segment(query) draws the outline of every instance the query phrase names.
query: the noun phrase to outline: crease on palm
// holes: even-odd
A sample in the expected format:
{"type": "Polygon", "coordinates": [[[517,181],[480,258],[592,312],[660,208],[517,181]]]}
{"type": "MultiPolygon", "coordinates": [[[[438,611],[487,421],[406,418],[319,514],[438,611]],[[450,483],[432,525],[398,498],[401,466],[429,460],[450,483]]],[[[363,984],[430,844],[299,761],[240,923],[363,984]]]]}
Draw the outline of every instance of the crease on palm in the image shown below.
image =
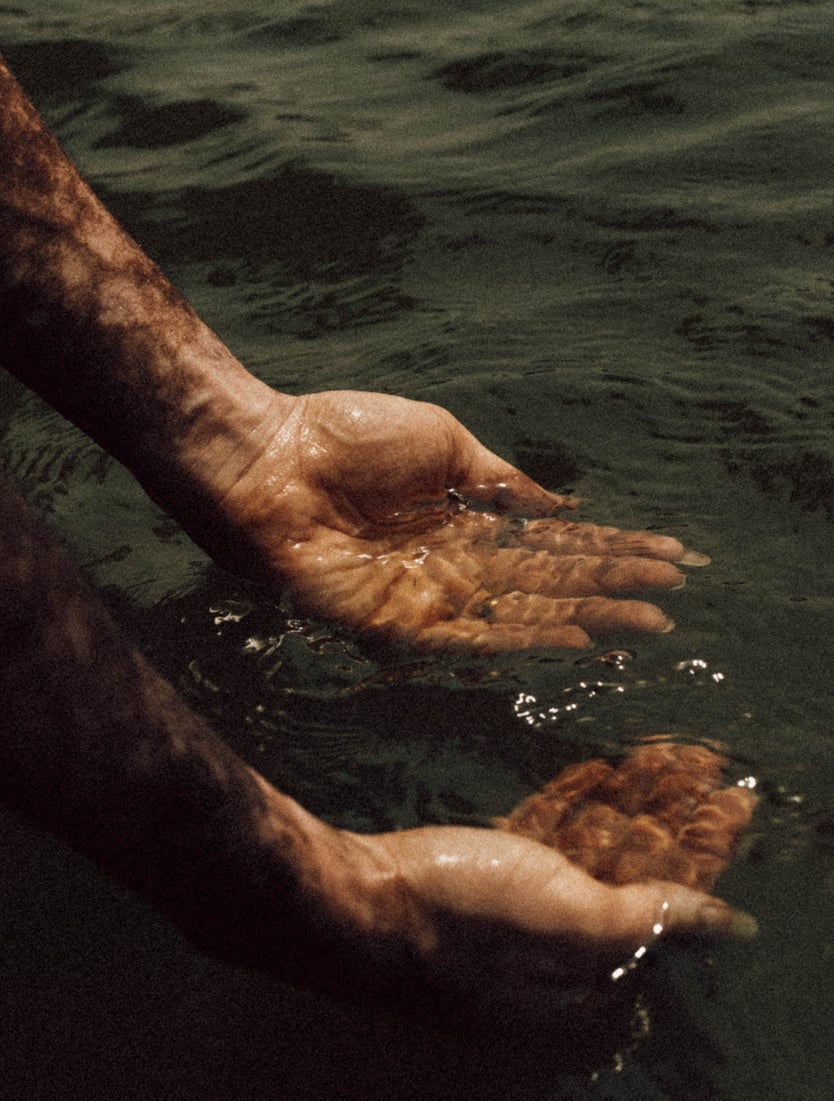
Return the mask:
{"type": "Polygon", "coordinates": [[[489,513],[466,510],[432,517],[430,525],[397,523],[391,530],[376,524],[375,534],[357,535],[320,525],[284,566],[291,589],[302,607],[354,627],[396,636],[430,649],[462,643],[483,650],[552,645],[573,648],[588,646],[594,637],[612,630],[666,631],[672,624],[655,605],[619,596],[647,589],[675,589],[683,584],[684,574],[668,560],[623,552],[652,545],[650,536],[620,537],[619,544],[605,530],[552,518],[546,528],[534,527],[530,546],[516,520],[489,513]]]}
{"type": "Polygon", "coordinates": [[[662,632],[672,623],[655,605],[633,597],[642,591],[680,588],[685,576],[673,563],[687,561],[683,546],[674,538],[571,521],[553,514],[577,502],[547,491],[484,447],[452,415],[439,407],[384,395],[339,391],[306,396],[282,431],[280,453],[291,458],[281,500],[272,500],[263,481],[255,514],[266,517],[262,543],[275,572],[302,609],[354,629],[374,631],[429,649],[460,645],[484,651],[545,646],[578,648],[611,631],[662,632]]]}

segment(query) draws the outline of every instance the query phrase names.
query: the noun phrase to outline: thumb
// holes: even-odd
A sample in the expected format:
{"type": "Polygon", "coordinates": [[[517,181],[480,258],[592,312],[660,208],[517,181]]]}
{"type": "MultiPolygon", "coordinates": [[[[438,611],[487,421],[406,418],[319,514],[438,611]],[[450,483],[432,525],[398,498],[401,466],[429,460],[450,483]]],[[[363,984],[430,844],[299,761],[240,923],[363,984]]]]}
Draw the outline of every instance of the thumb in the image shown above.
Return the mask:
{"type": "Polygon", "coordinates": [[[521,515],[538,517],[551,515],[561,508],[574,508],[578,503],[577,499],[557,494],[545,489],[532,479],[485,447],[466,429],[460,443],[457,468],[453,472],[451,489],[470,499],[487,505],[499,512],[513,512],[521,515]]]}
{"type": "Polygon", "coordinates": [[[715,897],[672,882],[653,881],[611,888],[614,896],[603,936],[606,941],[618,940],[625,945],[634,946],[661,936],[688,935],[749,939],[757,934],[758,925],[752,916],[715,897]]]}

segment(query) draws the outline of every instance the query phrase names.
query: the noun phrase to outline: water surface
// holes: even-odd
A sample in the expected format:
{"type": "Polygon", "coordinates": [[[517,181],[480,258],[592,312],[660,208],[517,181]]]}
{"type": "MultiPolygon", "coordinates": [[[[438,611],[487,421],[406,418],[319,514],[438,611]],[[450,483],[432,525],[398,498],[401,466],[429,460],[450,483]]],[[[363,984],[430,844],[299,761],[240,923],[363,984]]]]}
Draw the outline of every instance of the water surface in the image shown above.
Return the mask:
{"type": "Polygon", "coordinates": [[[444,661],[366,651],[327,625],[294,618],[277,593],[246,585],[212,567],[114,462],[17,386],[0,378],[1,460],[145,650],[241,754],[316,813],[350,829],[377,830],[435,822],[484,823],[572,759],[617,751],[645,733],[721,741],[739,774],[756,776],[763,796],[747,851],[719,885],[722,894],[758,915],[762,931],[754,944],[664,950],[641,980],[638,1041],[569,1061],[560,1049],[493,1048],[344,1010],[196,959],[155,916],[56,845],[3,818],[0,1026],[9,1097],[531,1098],[820,1101],[831,1093],[827,1051],[834,1008],[832,646],[834,483],[832,87],[832,3],[453,2],[169,3],[53,0],[8,6],[0,12],[0,40],[28,91],[102,196],[248,366],[269,383],[291,392],[345,386],[389,391],[445,404],[490,446],[549,485],[581,494],[585,518],[669,531],[714,560],[663,602],[679,627],[664,638],[625,641],[633,658],[613,665],[552,653],[444,661]]]}

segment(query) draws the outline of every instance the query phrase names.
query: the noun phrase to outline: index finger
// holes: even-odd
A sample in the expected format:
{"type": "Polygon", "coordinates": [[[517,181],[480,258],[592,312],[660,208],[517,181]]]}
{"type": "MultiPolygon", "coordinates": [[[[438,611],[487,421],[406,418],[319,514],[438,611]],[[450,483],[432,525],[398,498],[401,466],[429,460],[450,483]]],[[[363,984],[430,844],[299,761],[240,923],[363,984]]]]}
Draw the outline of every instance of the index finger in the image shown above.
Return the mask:
{"type": "Polygon", "coordinates": [[[707,566],[710,561],[708,556],[688,549],[676,538],[648,531],[634,531],[596,524],[569,522],[556,518],[531,519],[523,528],[523,542],[529,548],[546,550],[558,554],[583,554],[601,557],[626,556],[657,559],[689,566],[707,566]]]}

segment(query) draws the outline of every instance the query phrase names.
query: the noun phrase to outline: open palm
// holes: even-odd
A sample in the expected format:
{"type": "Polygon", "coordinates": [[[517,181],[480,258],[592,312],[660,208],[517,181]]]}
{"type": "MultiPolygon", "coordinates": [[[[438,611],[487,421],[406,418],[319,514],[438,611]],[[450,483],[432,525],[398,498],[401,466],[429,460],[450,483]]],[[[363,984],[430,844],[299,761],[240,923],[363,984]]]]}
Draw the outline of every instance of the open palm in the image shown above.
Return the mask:
{"type": "Polygon", "coordinates": [[[449,413],[438,406],[377,393],[337,391],[300,396],[223,503],[238,529],[241,561],[227,565],[280,579],[304,609],[359,629],[372,630],[431,649],[458,644],[485,651],[542,646],[577,648],[610,631],[669,631],[671,620],[651,603],[613,597],[646,589],[674,589],[684,584],[683,573],[672,563],[701,564],[706,561],[669,537],[568,521],[552,514],[576,502],[550,493],[484,447],[449,413]]]}

